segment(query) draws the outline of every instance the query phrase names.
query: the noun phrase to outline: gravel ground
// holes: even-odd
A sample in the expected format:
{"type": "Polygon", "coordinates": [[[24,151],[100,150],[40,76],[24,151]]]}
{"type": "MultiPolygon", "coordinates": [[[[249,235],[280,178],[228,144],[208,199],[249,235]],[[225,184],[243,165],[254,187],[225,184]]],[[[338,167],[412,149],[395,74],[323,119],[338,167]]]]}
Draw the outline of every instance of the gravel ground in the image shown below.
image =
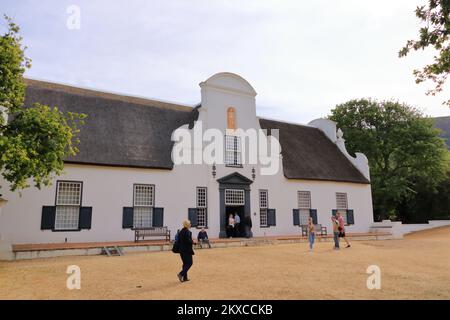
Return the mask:
{"type": "Polygon", "coordinates": [[[253,247],[225,248],[196,250],[193,266],[189,274],[191,281],[181,284],[176,276],[180,268],[179,256],[169,252],[142,253],[116,257],[93,256],[89,257],[67,257],[11,262],[0,262],[0,299],[450,299],[450,226],[429,231],[424,231],[410,235],[401,240],[352,242],[352,247],[334,251],[328,242],[316,244],[314,251],[310,252],[306,244],[289,244],[253,247]],[[69,265],[78,265],[81,269],[81,290],[67,290],[66,285],[67,275],[66,270],[69,265]],[[378,265],[381,270],[381,290],[368,290],[366,284],[368,276],[366,272],[368,265],[378,265]]]}

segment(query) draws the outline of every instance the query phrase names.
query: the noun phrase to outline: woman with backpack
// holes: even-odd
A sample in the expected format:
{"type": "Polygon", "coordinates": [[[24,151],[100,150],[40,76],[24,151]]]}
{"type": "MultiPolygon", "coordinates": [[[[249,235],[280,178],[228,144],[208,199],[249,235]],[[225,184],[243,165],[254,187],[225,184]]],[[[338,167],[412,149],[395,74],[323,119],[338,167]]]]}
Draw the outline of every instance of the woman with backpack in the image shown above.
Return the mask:
{"type": "Polygon", "coordinates": [[[177,275],[181,283],[182,282],[189,281],[188,276],[188,271],[191,267],[193,263],[193,254],[194,256],[193,245],[194,243],[192,239],[192,234],[190,230],[191,224],[189,220],[185,220],[183,223],[183,229],[179,232],[178,237],[178,243],[179,251],[182,262],[182,268],[181,272],[177,275]]]}

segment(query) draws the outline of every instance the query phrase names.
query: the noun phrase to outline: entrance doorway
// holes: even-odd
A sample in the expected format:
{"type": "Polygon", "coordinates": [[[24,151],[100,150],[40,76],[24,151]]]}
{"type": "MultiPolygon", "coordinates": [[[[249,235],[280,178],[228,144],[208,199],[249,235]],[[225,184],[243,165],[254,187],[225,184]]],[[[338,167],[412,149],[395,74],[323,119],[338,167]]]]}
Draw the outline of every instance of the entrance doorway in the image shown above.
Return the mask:
{"type": "Polygon", "coordinates": [[[226,206],[225,215],[224,220],[225,218],[225,222],[227,237],[245,237],[245,227],[243,221],[244,221],[245,213],[245,206],[243,205],[241,206],[226,206]],[[231,214],[236,220],[236,215],[238,215],[240,219],[240,223],[236,224],[234,228],[229,227],[229,218],[231,214]]]}

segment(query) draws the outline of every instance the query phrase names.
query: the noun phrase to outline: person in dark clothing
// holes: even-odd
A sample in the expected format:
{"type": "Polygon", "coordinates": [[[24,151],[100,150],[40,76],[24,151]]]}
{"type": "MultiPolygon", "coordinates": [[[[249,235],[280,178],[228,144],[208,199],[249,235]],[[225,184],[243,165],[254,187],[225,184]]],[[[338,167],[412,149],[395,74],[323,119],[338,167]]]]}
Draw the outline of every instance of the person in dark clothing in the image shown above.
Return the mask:
{"type": "Polygon", "coordinates": [[[198,243],[199,243],[201,248],[203,248],[203,244],[207,244],[210,249],[211,247],[211,245],[209,241],[207,233],[203,227],[200,232],[199,232],[197,237],[198,243]]]}
{"type": "Polygon", "coordinates": [[[193,254],[194,256],[193,245],[194,243],[192,239],[192,234],[190,230],[191,224],[189,220],[185,220],[183,223],[183,229],[181,230],[179,235],[180,255],[183,264],[182,267],[182,271],[177,275],[181,283],[182,282],[189,281],[188,276],[188,271],[191,267],[193,263],[193,254]]]}
{"type": "Polygon", "coordinates": [[[252,227],[252,223],[251,216],[249,215],[247,216],[245,216],[244,221],[245,228],[245,232],[246,238],[251,238],[252,236],[252,230],[251,232],[252,227]]]}

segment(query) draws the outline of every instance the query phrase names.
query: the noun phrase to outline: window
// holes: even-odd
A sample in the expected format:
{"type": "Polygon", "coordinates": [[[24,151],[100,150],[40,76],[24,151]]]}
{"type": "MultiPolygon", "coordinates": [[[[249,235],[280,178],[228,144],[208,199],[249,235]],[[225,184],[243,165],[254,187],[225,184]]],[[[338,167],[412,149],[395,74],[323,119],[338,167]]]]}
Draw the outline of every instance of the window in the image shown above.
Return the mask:
{"type": "Polygon", "coordinates": [[[245,204],[244,194],[244,190],[240,189],[226,189],[225,192],[225,204],[227,205],[236,206],[240,206],[245,204]]]}
{"type": "Polygon", "coordinates": [[[197,227],[207,227],[207,188],[205,187],[198,187],[197,190],[197,227]]]}
{"type": "Polygon", "coordinates": [[[268,200],[268,191],[266,190],[259,190],[259,194],[260,214],[260,226],[263,227],[267,227],[268,225],[267,220],[268,200]]]}
{"type": "Polygon", "coordinates": [[[306,225],[308,224],[308,220],[310,216],[311,202],[311,195],[310,191],[298,191],[298,204],[300,219],[300,225],[306,225]]]}
{"type": "Polygon", "coordinates": [[[227,110],[227,129],[230,129],[234,130],[236,129],[235,114],[235,110],[233,107],[229,107],[227,110]]]}
{"type": "Polygon", "coordinates": [[[133,205],[134,209],[133,220],[133,224],[134,228],[143,228],[152,227],[153,223],[152,218],[153,218],[154,196],[154,185],[149,185],[135,184],[134,187],[133,205]]]}
{"type": "Polygon", "coordinates": [[[241,138],[237,136],[234,136],[226,135],[225,138],[226,139],[225,144],[225,164],[228,166],[240,166],[242,165],[241,158],[241,138]]]}
{"type": "Polygon", "coordinates": [[[337,212],[339,212],[343,218],[346,225],[347,223],[347,212],[348,206],[347,193],[336,193],[336,206],[337,212]]]}
{"type": "Polygon", "coordinates": [[[79,218],[81,202],[82,188],[82,182],[57,181],[56,207],[55,226],[55,230],[77,230],[79,226],[79,218]]]}

